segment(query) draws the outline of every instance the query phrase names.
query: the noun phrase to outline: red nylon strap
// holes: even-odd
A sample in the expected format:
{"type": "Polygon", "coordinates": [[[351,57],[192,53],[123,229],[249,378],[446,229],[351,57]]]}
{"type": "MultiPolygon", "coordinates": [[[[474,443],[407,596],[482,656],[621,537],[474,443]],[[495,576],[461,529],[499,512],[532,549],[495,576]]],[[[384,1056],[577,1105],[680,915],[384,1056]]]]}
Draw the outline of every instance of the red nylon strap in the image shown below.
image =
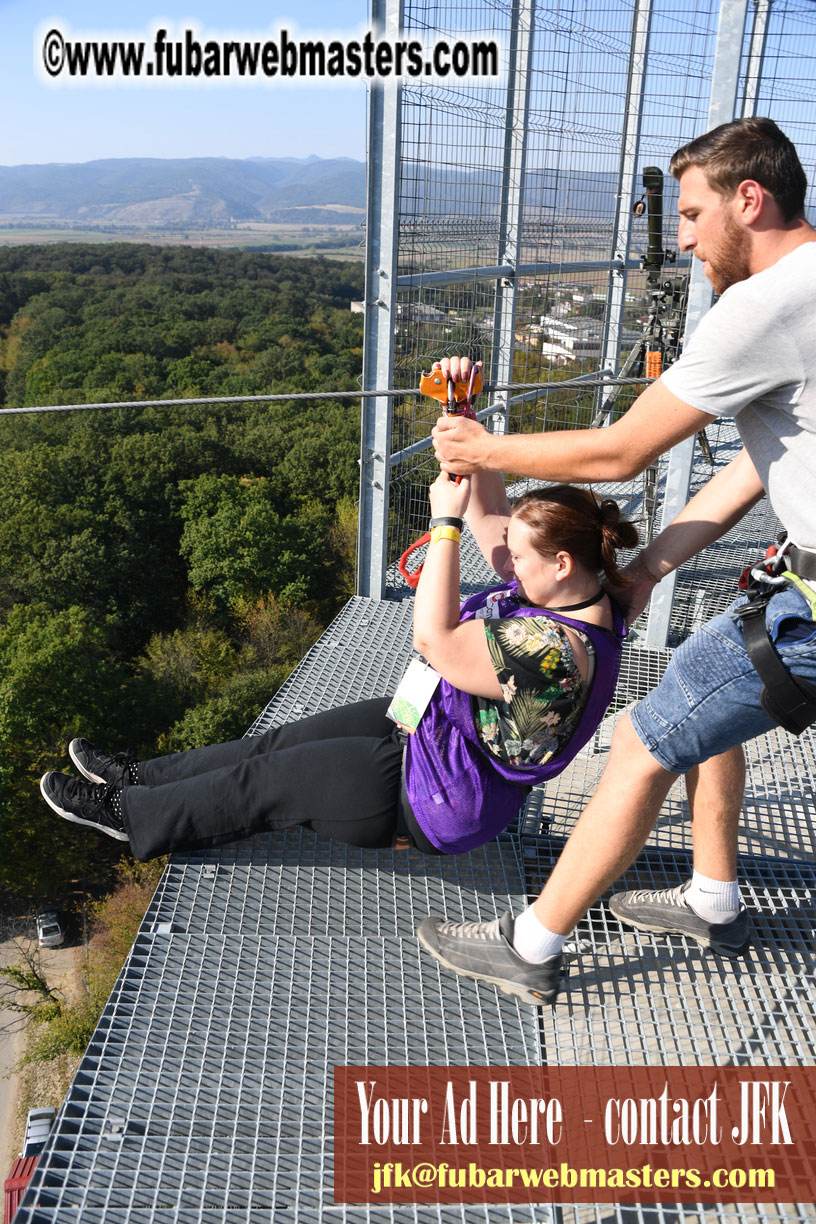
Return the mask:
{"type": "Polygon", "coordinates": [[[410,588],[415,590],[418,585],[422,569],[421,563],[415,571],[409,572],[407,568],[407,561],[413,552],[430,542],[430,532],[426,532],[405,550],[398,562],[398,571],[406,581],[410,588]]]}

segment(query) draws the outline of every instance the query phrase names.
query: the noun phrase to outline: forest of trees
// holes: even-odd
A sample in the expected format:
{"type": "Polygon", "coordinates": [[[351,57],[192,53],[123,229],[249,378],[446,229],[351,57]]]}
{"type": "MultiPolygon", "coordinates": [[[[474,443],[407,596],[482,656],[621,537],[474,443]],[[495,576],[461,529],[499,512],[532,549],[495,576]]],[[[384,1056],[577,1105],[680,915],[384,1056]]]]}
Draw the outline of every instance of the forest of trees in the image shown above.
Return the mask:
{"type": "MultiPolygon", "coordinates": [[[[24,901],[70,901],[71,890],[105,888],[120,850],[48,814],[37,783],[45,769],[67,767],[67,742],[81,733],[111,751],[128,746],[141,755],[241,735],[352,589],[360,409],[354,400],[243,405],[122,409],[0,416],[0,887],[24,901]]],[[[362,320],[348,305],[363,294],[361,266],[250,253],[118,245],[18,247],[0,251],[0,407],[210,396],[356,389],[362,351],[362,320]]]]}

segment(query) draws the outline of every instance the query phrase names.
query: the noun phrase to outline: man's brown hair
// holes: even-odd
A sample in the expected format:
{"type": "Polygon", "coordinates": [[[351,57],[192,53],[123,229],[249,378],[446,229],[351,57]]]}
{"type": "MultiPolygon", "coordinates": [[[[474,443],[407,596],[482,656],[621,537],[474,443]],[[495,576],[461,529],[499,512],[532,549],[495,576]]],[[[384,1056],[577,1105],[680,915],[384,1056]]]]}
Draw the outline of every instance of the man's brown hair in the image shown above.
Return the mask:
{"type": "Polygon", "coordinates": [[[672,156],[669,172],[677,179],[692,165],[701,166],[710,187],[721,195],[730,198],[743,180],[755,180],[773,196],[786,223],[803,214],[807,180],[794,145],[771,119],[760,117],[747,117],[723,124],[683,146],[672,156]]]}

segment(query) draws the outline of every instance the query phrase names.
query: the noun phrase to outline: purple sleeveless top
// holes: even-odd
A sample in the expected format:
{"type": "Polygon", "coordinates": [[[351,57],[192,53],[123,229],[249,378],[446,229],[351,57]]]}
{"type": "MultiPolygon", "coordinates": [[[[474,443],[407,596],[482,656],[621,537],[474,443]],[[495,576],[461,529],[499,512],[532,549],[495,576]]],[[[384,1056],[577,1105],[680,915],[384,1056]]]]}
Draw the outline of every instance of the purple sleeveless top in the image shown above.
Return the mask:
{"type": "Polygon", "coordinates": [[[472,620],[496,592],[507,592],[498,602],[498,617],[544,616],[583,633],[595,649],[595,667],[590,689],[578,722],[566,744],[543,764],[512,766],[487,753],[479,740],[469,696],[442,678],[415,734],[408,737],[405,762],[405,786],[411,809],[426,837],[445,854],[460,854],[494,839],[518,813],[530,788],[561,772],[593,735],[614,695],[626,626],[619,608],[612,602],[614,631],[519,602],[515,582],[481,591],[462,604],[460,620],[472,620]]]}

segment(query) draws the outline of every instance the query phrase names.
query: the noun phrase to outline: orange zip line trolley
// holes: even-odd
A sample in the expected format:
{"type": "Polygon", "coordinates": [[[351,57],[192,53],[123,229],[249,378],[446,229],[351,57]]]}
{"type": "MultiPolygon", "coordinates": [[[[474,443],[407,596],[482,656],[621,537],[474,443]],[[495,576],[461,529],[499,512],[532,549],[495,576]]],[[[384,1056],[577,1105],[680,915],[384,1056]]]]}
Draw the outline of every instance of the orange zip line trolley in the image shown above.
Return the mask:
{"type": "MultiPolygon", "coordinates": [[[[422,373],[420,383],[420,392],[437,400],[442,404],[444,415],[462,415],[475,420],[474,402],[482,387],[482,379],[480,370],[474,364],[467,383],[463,380],[454,381],[450,376],[446,379],[441,370],[435,370],[428,374],[422,373]]],[[[413,571],[408,571],[407,562],[412,553],[430,542],[430,532],[426,532],[404,551],[398,562],[398,570],[411,589],[416,590],[422,570],[422,563],[413,571]]],[[[456,477],[457,484],[462,477],[456,477]]]]}

